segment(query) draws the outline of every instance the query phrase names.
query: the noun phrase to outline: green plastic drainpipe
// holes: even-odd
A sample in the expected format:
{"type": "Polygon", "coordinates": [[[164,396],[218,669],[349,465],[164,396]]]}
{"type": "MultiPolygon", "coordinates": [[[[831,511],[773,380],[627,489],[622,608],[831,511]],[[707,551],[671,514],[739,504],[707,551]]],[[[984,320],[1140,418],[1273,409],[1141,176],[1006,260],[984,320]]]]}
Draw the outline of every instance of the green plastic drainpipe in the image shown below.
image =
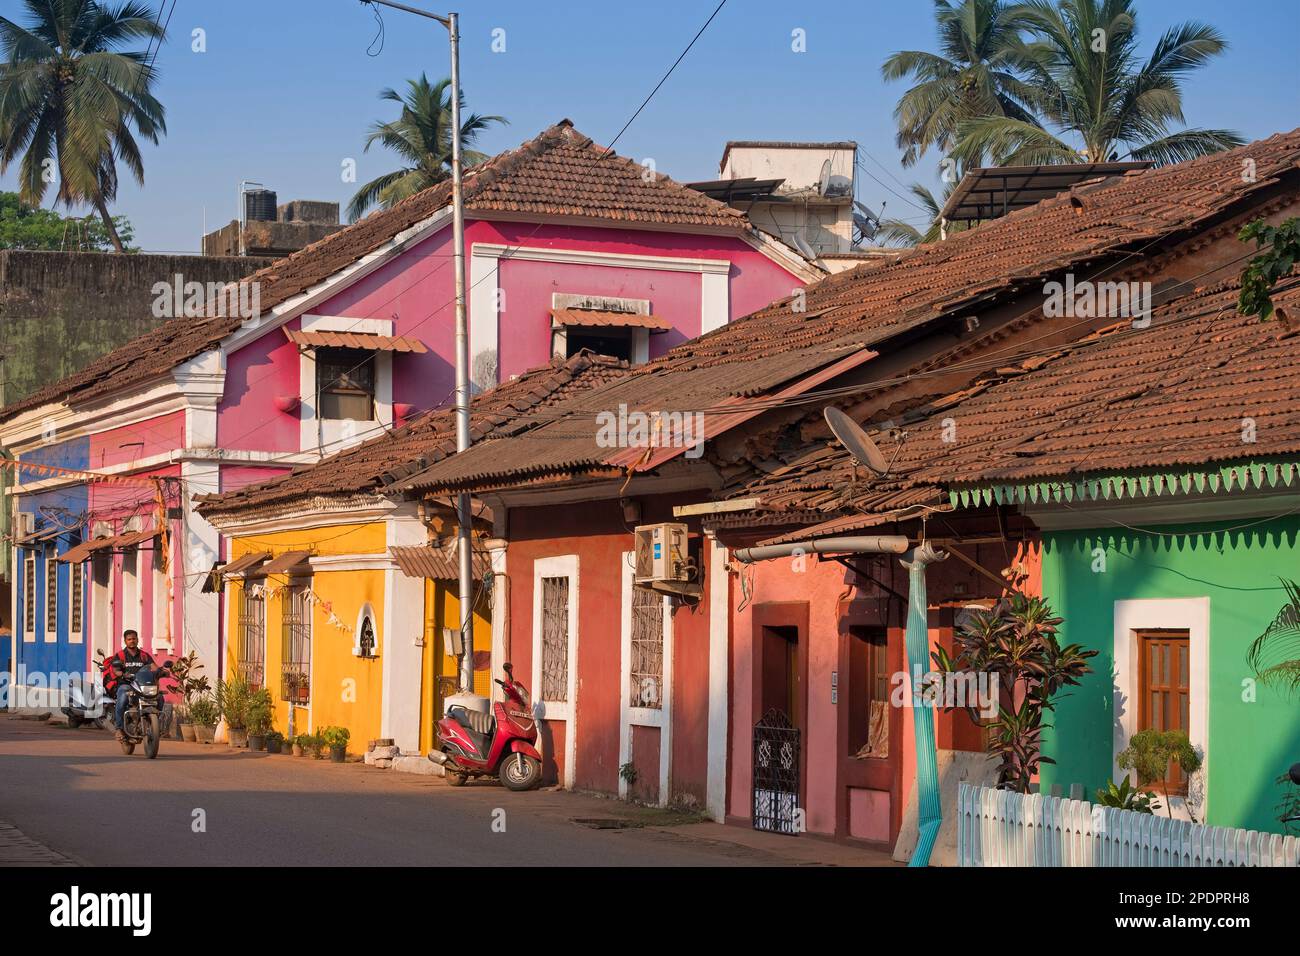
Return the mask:
{"type": "MultiPolygon", "coordinates": [[[[919,690],[914,686],[913,711],[918,817],[918,842],[909,863],[909,867],[927,867],[936,841],[942,818],[938,773],[933,707],[925,704],[919,690]]],[[[926,566],[948,557],[945,553],[938,551],[928,542],[923,542],[901,560],[909,575],[908,610],[905,639],[908,671],[912,674],[919,665],[922,674],[930,671],[926,579],[926,566]]]]}

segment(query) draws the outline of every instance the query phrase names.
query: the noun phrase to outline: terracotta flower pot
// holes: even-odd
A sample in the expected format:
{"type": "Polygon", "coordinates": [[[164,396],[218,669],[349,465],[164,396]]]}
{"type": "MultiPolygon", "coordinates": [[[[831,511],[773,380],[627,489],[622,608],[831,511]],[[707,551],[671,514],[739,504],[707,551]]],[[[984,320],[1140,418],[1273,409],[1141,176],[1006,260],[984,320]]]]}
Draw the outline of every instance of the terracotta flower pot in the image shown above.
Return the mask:
{"type": "Polygon", "coordinates": [[[304,750],[301,745],[294,743],[292,746],[291,751],[292,755],[296,757],[300,757],[304,755],[304,750]]]}
{"type": "Polygon", "coordinates": [[[195,725],[188,722],[181,722],[180,727],[181,735],[183,740],[189,742],[196,742],[197,738],[195,725]]]}
{"type": "Polygon", "coordinates": [[[194,730],[196,742],[207,744],[211,744],[214,742],[215,730],[215,725],[192,725],[194,730]]]}

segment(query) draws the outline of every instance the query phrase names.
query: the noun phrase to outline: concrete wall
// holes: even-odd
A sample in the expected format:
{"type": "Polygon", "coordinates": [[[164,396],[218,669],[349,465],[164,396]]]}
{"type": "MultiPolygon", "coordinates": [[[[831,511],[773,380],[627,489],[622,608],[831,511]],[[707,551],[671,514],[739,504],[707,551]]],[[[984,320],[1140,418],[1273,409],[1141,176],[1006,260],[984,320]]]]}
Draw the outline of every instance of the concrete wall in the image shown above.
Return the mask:
{"type": "Polygon", "coordinates": [[[1042,769],[1042,785],[1083,783],[1089,795],[1111,777],[1116,725],[1129,707],[1136,712],[1137,700],[1116,700],[1113,672],[1122,648],[1117,648],[1117,601],[1171,601],[1166,626],[1184,626],[1173,615],[1187,601],[1208,600],[1208,699],[1197,700],[1195,673],[1197,649],[1193,647],[1192,708],[1208,709],[1208,745],[1204,772],[1207,823],[1281,833],[1274,808],[1283,793],[1275,779],[1300,758],[1300,726],[1294,698],[1253,683],[1246,662],[1247,647],[1262,633],[1287,600],[1278,576],[1295,579],[1300,561],[1300,518],[1291,516],[1255,524],[1238,531],[1213,531],[1235,523],[1160,527],[1161,536],[1124,530],[1053,532],[1044,537],[1043,590],[1063,620],[1061,639],[1101,651],[1082,685],[1060,701],[1054,729],[1044,732],[1045,751],[1058,761],[1042,769]]]}
{"type": "Polygon", "coordinates": [[[183,275],[183,281],[222,282],[237,280],[274,260],[258,258],[227,258],[175,255],[130,255],[0,250],[0,357],[5,368],[0,403],[17,401],[43,386],[71,374],[112,349],[164,322],[153,314],[153,284],[183,275]]]}

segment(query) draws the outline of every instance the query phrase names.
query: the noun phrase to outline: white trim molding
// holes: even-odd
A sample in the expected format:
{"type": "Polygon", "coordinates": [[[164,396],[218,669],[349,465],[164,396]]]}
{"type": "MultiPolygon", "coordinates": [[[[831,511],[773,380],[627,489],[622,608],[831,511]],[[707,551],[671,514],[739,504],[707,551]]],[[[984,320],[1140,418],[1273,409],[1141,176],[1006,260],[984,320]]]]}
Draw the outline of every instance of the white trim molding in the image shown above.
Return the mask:
{"type": "Polygon", "coordinates": [[[1209,806],[1209,755],[1208,745],[1209,691],[1210,598],[1201,597],[1174,599],[1130,599],[1114,601],[1113,657],[1114,661],[1112,777],[1119,782],[1127,772],[1118,768],[1117,758],[1138,728],[1139,661],[1137,654],[1137,632],[1152,629],[1186,629],[1189,635],[1189,741],[1202,757],[1202,768],[1190,782],[1188,798],[1174,797],[1169,799],[1169,808],[1174,814],[1191,815],[1198,822],[1204,822],[1209,806]]]}
{"type": "Polygon", "coordinates": [[[729,707],[730,574],[727,567],[728,549],[719,543],[713,532],[707,532],[708,562],[709,667],[706,806],[710,817],[717,822],[725,822],[727,790],[726,774],[729,707]]]}
{"type": "MultiPolygon", "coordinates": [[[[660,598],[662,606],[662,671],[659,691],[661,708],[631,706],[630,691],[632,658],[633,602],[635,593],[633,552],[622,552],[622,576],[620,617],[621,659],[619,686],[620,714],[619,758],[620,768],[633,759],[632,730],[634,726],[659,728],[659,753],[658,806],[666,806],[670,801],[672,732],[673,674],[673,599],[665,595],[660,598]]],[[[618,790],[620,798],[626,798],[629,784],[620,773],[618,790]]]]}
{"type": "Polygon", "coordinates": [[[575,554],[534,559],[532,634],[532,686],[535,697],[534,713],[540,719],[566,722],[563,785],[568,789],[574,788],[577,729],[578,656],[579,646],[579,556],[575,554]],[[567,702],[542,700],[542,626],[543,622],[542,587],[543,578],[568,578],[568,671],[567,702]]]}

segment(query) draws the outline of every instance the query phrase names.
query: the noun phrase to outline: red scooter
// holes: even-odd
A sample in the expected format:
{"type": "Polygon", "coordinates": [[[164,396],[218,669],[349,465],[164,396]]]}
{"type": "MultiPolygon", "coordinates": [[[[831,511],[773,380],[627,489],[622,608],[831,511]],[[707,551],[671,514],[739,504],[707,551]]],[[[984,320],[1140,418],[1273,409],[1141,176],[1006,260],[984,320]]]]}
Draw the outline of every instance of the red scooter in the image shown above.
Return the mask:
{"type": "Polygon", "coordinates": [[[534,746],[538,733],[535,719],[530,711],[529,696],[525,687],[513,679],[511,663],[503,665],[508,679],[495,681],[504,691],[507,700],[493,704],[491,714],[470,709],[459,703],[451,703],[444,718],[437,723],[439,749],[429,753],[429,759],[443,767],[447,781],[454,786],[464,785],[469,777],[497,775],[504,786],[513,791],[524,791],[535,788],[541,781],[541,755],[534,746]]]}

